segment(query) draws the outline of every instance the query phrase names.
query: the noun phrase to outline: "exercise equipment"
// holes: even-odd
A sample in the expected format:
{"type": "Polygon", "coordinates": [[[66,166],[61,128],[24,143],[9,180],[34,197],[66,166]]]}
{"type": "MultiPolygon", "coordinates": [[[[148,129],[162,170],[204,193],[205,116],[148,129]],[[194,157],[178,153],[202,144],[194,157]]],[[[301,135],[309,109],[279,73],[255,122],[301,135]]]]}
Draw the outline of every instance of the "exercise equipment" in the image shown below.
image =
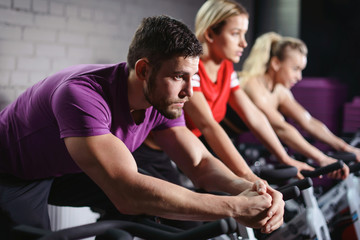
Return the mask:
{"type": "MultiPolygon", "coordinates": [[[[286,201],[300,196],[300,189],[308,187],[307,184],[309,184],[309,182],[305,183],[306,182],[298,182],[287,186],[283,186],[281,189],[276,189],[281,192],[283,196],[283,200],[286,201]]],[[[231,234],[231,239],[254,240],[258,239],[255,237],[254,230],[251,228],[238,224],[238,226],[237,231],[231,234]]]]}
{"type": "MultiPolygon", "coordinates": [[[[330,240],[330,233],[324,216],[318,205],[317,200],[314,194],[314,189],[312,186],[301,191],[302,196],[304,201],[304,205],[299,208],[298,214],[289,221],[285,223],[277,230],[265,238],[269,240],[277,240],[308,239],[326,240],[330,240]]],[[[324,167],[318,168],[313,171],[301,171],[302,175],[306,177],[318,177],[342,168],[344,163],[341,160],[335,163],[324,167]]]]}
{"type": "Polygon", "coordinates": [[[60,230],[54,232],[22,225],[15,227],[13,231],[13,239],[16,240],[66,240],[79,239],[93,236],[97,236],[103,240],[129,240],[135,237],[150,240],[154,239],[155,240],[196,240],[207,239],[235,231],[236,223],[234,219],[229,218],[203,224],[198,227],[188,230],[181,230],[159,224],[153,223],[149,225],[140,222],[116,221],[103,221],[60,230]]]}
{"type": "MultiPolygon", "coordinates": [[[[318,237],[319,233],[314,235],[319,239],[360,239],[360,222],[358,219],[360,211],[360,196],[359,179],[356,175],[358,174],[360,168],[360,164],[356,163],[356,157],[354,154],[346,152],[330,152],[326,154],[341,161],[349,165],[350,173],[349,177],[342,181],[339,181],[325,192],[315,197],[313,193],[304,195],[304,201],[311,201],[312,206],[316,206],[315,199],[321,212],[323,220],[307,219],[307,224],[310,220],[311,226],[315,224],[313,228],[319,232],[320,229],[325,229],[321,231],[323,235],[321,238],[318,237]],[[328,230],[326,231],[325,222],[327,225],[328,230]],[[324,223],[319,224],[320,221],[324,223]]],[[[349,143],[353,146],[358,147],[360,142],[360,132],[357,132],[353,138],[349,143]]],[[[308,174],[307,176],[315,177],[320,174],[312,172],[312,174],[308,174]]],[[[303,238],[312,239],[311,236],[302,236],[303,238]]],[[[296,227],[292,227],[293,232],[297,231],[296,227]]],[[[296,217],[301,220],[302,219],[301,215],[296,217]]],[[[321,214],[316,214],[318,218],[321,214]]]]}
{"type": "Polygon", "coordinates": [[[318,199],[318,204],[326,220],[329,224],[329,230],[332,236],[337,238],[341,236],[341,232],[347,227],[351,225],[354,229],[354,236],[356,236],[356,239],[360,239],[360,223],[359,219],[360,209],[360,194],[357,187],[355,186],[356,180],[354,174],[360,170],[360,162],[349,166],[350,170],[350,175],[344,180],[340,182],[323,195],[318,199]]]}
{"type": "MultiPolygon", "coordinates": [[[[97,239],[102,240],[108,239],[109,240],[124,240],[133,239],[133,237],[138,237],[144,239],[150,240],[154,239],[159,240],[180,240],[184,239],[189,240],[193,239],[196,240],[213,238],[225,234],[230,239],[240,239],[239,235],[243,237],[241,239],[257,239],[253,237],[246,238],[242,235],[247,228],[239,224],[233,218],[224,219],[212,222],[206,223],[192,229],[184,230],[157,223],[145,217],[139,217],[136,222],[122,221],[112,220],[114,221],[102,221],[64,229],[55,231],[46,230],[23,225],[17,226],[12,230],[12,239],[17,240],[50,240],[65,239],[69,240],[97,236],[97,239]]],[[[295,184],[288,186],[284,186],[281,191],[285,200],[300,196],[300,189],[295,184]]]]}
{"type": "MultiPolygon", "coordinates": [[[[312,187],[312,181],[309,177],[301,180],[295,180],[288,184],[284,184],[290,180],[295,178],[297,174],[297,170],[295,167],[283,165],[273,166],[275,165],[257,165],[253,170],[257,175],[263,179],[268,181],[276,190],[280,191],[283,195],[283,200],[286,201],[296,198],[300,196],[300,191],[310,187],[312,187]]],[[[238,230],[238,238],[233,239],[253,240],[257,240],[253,229],[239,225],[238,230]]]]}
{"type": "MultiPolygon", "coordinates": [[[[318,202],[320,209],[321,209],[328,224],[331,235],[333,239],[360,239],[360,223],[359,219],[360,209],[360,196],[359,179],[357,176],[360,169],[360,163],[356,162],[356,158],[355,154],[344,152],[329,153],[329,155],[337,159],[342,159],[349,166],[350,174],[345,180],[341,181],[324,194],[318,198],[318,202]],[[344,236],[347,232],[348,236],[344,236]]],[[[351,139],[350,145],[354,146],[358,146],[360,142],[360,132],[357,132],[352,140],[351,139]]]]}

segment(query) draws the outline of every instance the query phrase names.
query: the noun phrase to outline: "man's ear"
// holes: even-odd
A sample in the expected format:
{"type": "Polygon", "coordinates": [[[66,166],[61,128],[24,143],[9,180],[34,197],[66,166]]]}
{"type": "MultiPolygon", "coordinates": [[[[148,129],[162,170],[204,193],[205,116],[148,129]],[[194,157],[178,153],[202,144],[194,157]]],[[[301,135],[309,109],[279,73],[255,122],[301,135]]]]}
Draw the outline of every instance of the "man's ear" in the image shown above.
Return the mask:
{"type": "Polygon", "coordinates": [[[270,61],[270,67],[274,69],[273,70],[277,72],[280,68],[281,62],[277,57],[272,57],[270,61]]]}
{"type": "Polygon", "coordinates": [[[204,33],[204,38],[206,42],[212,43],[213,41],[213,37],[214,33],[211,29],[207,29],[204,33]]]}
{"type": "Polygon", "coordinates": [[[146,80],[149,72],[149,67],[148,60],[145,58],[141,58],[143,59],[139,59],[135,64],[135,71],[136,75],[139,80],[146,80]]]}

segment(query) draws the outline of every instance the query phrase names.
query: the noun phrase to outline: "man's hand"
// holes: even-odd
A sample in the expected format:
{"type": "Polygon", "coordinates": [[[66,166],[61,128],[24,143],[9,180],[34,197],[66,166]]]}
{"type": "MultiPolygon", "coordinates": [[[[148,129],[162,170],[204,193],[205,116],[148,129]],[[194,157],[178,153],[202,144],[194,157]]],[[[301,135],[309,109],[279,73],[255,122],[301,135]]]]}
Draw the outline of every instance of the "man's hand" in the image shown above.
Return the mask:
{"type": "Polygon", "coordinates": [[[253,228],[260,228],[264,227],[267,222],[269,221],[270,217],[268,216],[268,212],[271,206],[272,202],[272,198],[268,193],[259,194],[256,190],[255,183],[253,189],[247,189],[237,196],[239,197],[239,204],[240,208],[237,214],[240,216],[234,218],[240,223],[246,226],[253,228]]]}
{"type": "Polygon", "coordinates": [[[260,194],[269,194],[272,198],[272,204],[268,211],[267,215],[269,219],[265,226],[262,227],[261,230],[263,233],[267,233],[267,234],[273,231],[281,226],[283,222],[284,207],[285,205],[282,194],[278,191],[275,190],[266,183],[268,182],[261,180],[254,182],[253,190],[258,192],[260,194]]]}
{"type": "Polygon", "coordinates": [[[268,211],[268,217],[270,218],[264,227],[262,227],[261,231],[266,234],[270,233],[280,227],[283,223],[283,219],[285,202],[283,201],[283,197],[281,193],[277,191],[268,185],[267,185],[266,189],[266,193],[270,195],[272,198],[272,204],[269,210],[268,211]]]}

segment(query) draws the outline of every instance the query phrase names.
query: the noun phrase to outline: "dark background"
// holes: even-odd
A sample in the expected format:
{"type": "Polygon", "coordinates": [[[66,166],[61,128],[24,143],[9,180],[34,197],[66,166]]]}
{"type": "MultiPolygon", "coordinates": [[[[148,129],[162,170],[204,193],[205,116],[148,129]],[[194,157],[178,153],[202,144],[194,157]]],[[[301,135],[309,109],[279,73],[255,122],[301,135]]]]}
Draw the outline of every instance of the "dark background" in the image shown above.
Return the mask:
{"type": "Polygon", "coordinates": [[[359,95],[360,83],[360,0],[322,0],[310,1],[306,0],[301,2],[301,13],[300,38],[305,41],[309,49],[308,62],[308,67],[303,71],[304,76],[331,76],[336,77],[345,83],[349,85],[349,97],[359,95]]]}
{"type": "Polygon", "coordinates": [[[295,28],[296,36],[304,41],[309,49],[307,66],[303,72],[303,77],[335,77],[345,84],[349,86],[348,97],[349,102],[355,96],[360,96],[360,0],[299,0],[297,5],[289,7],[289,2],[278,0],[265,0],[243,1],[239,0],[249,11],[251,16],[249,30],[247,37],[249,45],[245,52],[241,62],[235,67],[241,69],[242,61],[246,58],[254,40],[260,35],[268,31],[274,31],[286,35],[286,18],[278,15],[286,15],[286,11],[291,13],[295,7],[299,13],[297,26],[287,26],[295,28]],[[288,9],[283,10],[285,4],[288,9]]]}

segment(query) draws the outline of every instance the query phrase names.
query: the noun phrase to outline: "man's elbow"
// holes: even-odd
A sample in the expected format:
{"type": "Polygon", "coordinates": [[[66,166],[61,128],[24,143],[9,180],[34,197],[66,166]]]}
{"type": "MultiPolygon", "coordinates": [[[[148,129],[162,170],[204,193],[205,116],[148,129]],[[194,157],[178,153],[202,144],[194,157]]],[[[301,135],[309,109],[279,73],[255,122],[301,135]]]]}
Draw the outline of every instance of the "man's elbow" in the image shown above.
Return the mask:
{"type": "Polygon", "coordinates": [[[114,204],[119,213],[127,215],[138,215],[145,214],[147,213],[143,211],[140,202],[139,204],[137,199],[128,199],[124,201],[118,201],[115,203],[114,204]]]}

